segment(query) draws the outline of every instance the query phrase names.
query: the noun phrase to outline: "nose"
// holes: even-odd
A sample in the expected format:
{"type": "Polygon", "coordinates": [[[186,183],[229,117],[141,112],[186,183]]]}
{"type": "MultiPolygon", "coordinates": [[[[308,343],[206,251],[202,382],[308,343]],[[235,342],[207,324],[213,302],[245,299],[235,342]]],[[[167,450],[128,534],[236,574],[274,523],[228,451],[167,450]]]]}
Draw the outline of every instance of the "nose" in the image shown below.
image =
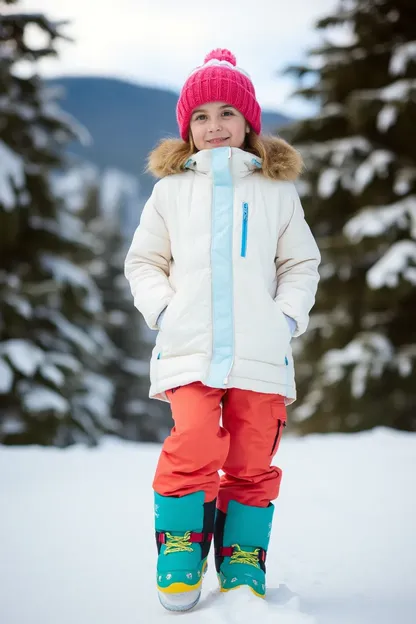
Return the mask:
{"type": "Polygon", "coordinates": [[[208,128],[209,132],[213,132],[220,131],[222,126],[221,127],[221,123],[219,119],[215,118],[210,120],[208,128]]]}

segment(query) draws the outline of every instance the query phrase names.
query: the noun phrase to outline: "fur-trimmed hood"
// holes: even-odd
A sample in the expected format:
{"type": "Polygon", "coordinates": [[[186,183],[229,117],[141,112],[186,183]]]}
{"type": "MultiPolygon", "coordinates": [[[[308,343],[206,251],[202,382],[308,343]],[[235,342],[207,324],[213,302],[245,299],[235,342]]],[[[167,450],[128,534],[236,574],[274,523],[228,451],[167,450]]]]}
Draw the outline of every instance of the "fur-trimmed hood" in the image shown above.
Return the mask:
{"type": "MultiPolygon", "coordinates": [[[[263,135],[256,138],[257,149],[237,150],[247,155],[246,162],[247,172],[256,171],[262,172],[266,177],[277,180],[295,181],[302,171],[303,167],[302,157],[298,151],[281,138],[263,135]]],[[[204,152],[208,153],[211,150],[205,150],[192,154],[189,144],[179,139],[165,139],[150,153],[148,161],[148,171],[158,178],[162,178],[170,175],[182,173],[193,165],[204,160],[204,152]]]]}

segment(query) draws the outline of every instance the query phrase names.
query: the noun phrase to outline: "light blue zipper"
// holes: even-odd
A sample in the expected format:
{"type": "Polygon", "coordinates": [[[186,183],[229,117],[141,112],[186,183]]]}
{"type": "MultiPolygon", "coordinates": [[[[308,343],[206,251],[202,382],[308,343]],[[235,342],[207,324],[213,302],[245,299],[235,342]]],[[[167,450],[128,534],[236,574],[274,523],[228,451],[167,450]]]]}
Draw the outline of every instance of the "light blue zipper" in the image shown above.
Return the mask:
{"type": "Polygon", "coordinates": [[[242,228],[241,251],[241,256],[246,257],[247,246],[248,226],[248,207],[249,209],[248,203],[244,202],[242,206],[242,228]]]}

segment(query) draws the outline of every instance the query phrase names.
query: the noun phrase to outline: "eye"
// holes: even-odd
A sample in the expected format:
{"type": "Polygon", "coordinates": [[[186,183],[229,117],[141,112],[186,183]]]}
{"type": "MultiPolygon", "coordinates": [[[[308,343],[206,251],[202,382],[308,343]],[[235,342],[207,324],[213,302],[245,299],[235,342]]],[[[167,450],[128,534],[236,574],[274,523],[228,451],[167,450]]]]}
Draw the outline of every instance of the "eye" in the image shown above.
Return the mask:
{"type": "Polygon", "coordinates": [[[197,115],[194,119],[194,121],[201,121],[205,120],[207,116],[204,114],[201,114],[197,115]]]}
{"type": "Polygon", "coordinates": [[[224,112],[223,110],[223,115],[226,116],[233,116],[234,114],[232,110],[225,110],[224,112]]]}

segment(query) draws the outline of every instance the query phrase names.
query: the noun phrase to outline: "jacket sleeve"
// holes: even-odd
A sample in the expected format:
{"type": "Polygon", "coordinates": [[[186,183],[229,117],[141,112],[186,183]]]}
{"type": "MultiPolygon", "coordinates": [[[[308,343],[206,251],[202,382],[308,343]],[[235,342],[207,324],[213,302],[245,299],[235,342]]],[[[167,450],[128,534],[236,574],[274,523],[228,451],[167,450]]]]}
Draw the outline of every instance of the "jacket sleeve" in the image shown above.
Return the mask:
{"type": "Polygon", "coordinates": [[[309,313],[315,302],[315,297],[319,280],[318,268],[321,258],[318,247],[304,216],[304,212],[296,189],[294,184],[287,185],[283,203],[283,214],[285,215],[278,239],[276,263],[277,275],[277,294],[275,299],[283,313],[295,320],[296,326],[293,336],[299,336],[306,331],[309,320],[309,313]]]}
{"type": "Polygon", "coordinates": [[[171,247],[169,235],[165,222],[157,207],[157,184],[151,196],[145,205],[143,209],[139,225],[136,230],[129,250],[125,260],[125,275],[130,285],[135,307],[141,312],[148,326],[152,329],[158,329],[157,321],[160,314],[167,306],[175,295],[168,278],[171,258],[171,247]]]}

